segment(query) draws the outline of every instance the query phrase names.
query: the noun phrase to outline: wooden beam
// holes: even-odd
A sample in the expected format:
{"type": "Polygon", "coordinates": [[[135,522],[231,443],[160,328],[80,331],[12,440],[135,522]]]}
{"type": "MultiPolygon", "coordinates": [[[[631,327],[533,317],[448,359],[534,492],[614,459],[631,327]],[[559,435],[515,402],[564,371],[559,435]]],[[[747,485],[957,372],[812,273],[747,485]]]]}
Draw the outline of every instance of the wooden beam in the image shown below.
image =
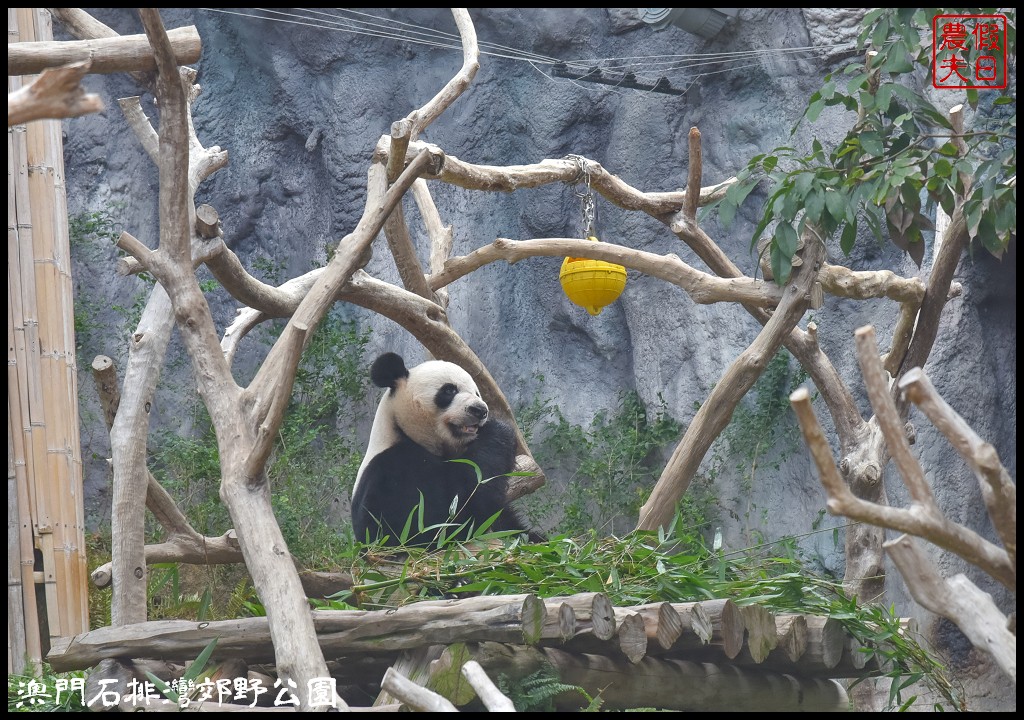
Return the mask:
{"type": "MultiPolygon", "coordinates": [[[[580,687],[592,697],[601,696],[603,710],[649,708],[683,711],[763,711],[767,707],[776,712],[819,711],[848,711],[848,697],[840,684],[833,680],[801,677],[725,665],[646,657],[636,664],[603,656],[571,653],[555,648],[532,648],[491,643],[470,646],[472,657],[492,676],[503,674],[513,679],[525,677],[549,664],[563,683],[580,687]]],[[[588,705],[582,693],[569,691],[552,698],[558,711],[578,710],[588,705]]]]}
{"type": "MultiPolygon", "coordinates": [[[[90,73],[101,73],[155,71],[156,63],[150,44],[145,34],[89,40],[67,41],[46,41],[10,43],[8,47],[8,75],[29,75],[38,73],[45,69],[91,60],[90,73]]],[[[179,66],[197,62],[201,55],[201,40],[195,25],[172,30],[168,32],[174,54],[179,66]]]]}

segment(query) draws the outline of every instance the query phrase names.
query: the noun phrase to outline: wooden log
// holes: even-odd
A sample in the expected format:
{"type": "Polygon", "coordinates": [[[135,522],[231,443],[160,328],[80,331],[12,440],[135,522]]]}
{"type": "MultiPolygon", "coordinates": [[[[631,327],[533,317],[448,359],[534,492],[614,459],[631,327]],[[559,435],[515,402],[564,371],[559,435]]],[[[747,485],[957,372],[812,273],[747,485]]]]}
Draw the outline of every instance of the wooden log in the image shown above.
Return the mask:
{"type": "Polygon", "coordinates": [[[879,661],[880,656],[876,653],[868,651],[868,647],[862,643],[854,636],[849,634],[845,636],[843,653],[839,663],[826,674],[831,677],[840,678],[872,677],[884,674],[879,661]]]}
{"type": "MultiPolygon", "coordinates": [[[[616,610],[604,593],[584,593],[579,595],[553,599],[557,602],[568,605],[573,611],[576,619],[574,634],[567,640],[548,638],[542,639],[541,645],[558,645],[574,652],[619,652],[619,642],[617,634],[616,610]]],[[[636,636],[626,639],[626,643],[636,643],[636,636]]]]}
{"type": "Polygon", "coordinates": [[[695,602],[693,603],[673,604],[673,608],[679,614],[683,630],[680,636],[680,641],[687,635],[699,642],[700,645],[706,645],[711,641],[714,631],[711,619],[703,603],[695,602]]]}
{"type": "MultiPolygon", "coordinates": [[[[648,708],[684,711],[763,711],[766,707],[778,712],[818,711],[842,711],[848,709],[848,698],[842,686],[834,680],[810,678],[746,669],[736,666],[646,657],[636,664],[597,655],[577,655],[555,648],[530,648],[489,643],[469,647],[475,660],[491,675],[504,674],[514,679],[524,677],[549,664],[563,683],[580,687],[593,697],[600,695],[605,710],[648,708]]],[[[588,704],[586,698],[579,692],[565,692],[553,698],[557,711],[578,710],[588,704]]]]}
{"type": "Polygon", "coordinates": [[[744,621],[745,629],[745,646],[738,657],[749,657],[754,664],[760,664],[766,659],[771,651],[777,647],[778,639],[774,614],[759,605],[747,605],[739,608],[744,621]]]}
{"type": "MultiPolygon", "coordinates": [[[[510,602],[481,610],[475,608],[473,602],[455,602],[447,607],[418,603],[393,610],[375,611],[313,611],[312,617],[324,656],[328,658],[365,652],[397,652],[427,645],[489,640],[520,643],[524,641],[523,617],[535,604],[531,601],[510,602]]],[[[219,638],[214,658],[242,656],[252,663],[273,661],[274,655],[266,617],[198,623],[185,621],[158,621],[98,629],[70,637],[56,638],[47,657],[54,670],[60,672],[91,667],[103,658],[157,656],[166,660],[186,660],[194,658],[214,637],[219,638]]]]}
{"type": "Polygon", "coordinates": [[[796,614],[781,614],[776,616],[777,647],[773,650],[769,657],[779,656],[786,661],[793,663],[800,659],[806,651],[808,638],[808,631],[806,618],[802,615],[796,614]]]}
{"type": "Polygon", "coordinates": [[[599,640],[610,640],[615,634],[616,627],[614,607],[605,593],[583,593],[572,596],[549,599],[545,602],[559,601],[568,604],[574,612],[577,626],[576,637],[587,633],[599,640]]]}
{"type": "MultiPolygon", "coordinates": [[[[743,647],[745,628],[743,617],[738,606],[732,601],[728,599],[715,599],[701,602],[701,607],[709,620],[712,630],[711,636],[706,645],[711,650],[719,650],[729,659],[733,659],[739,654],[743,647]]],[[[679,640],[686,638],[683,647],[694,641],[695,636],[687,638],[685,633],[679,640]]]]}
{"type": "Polygon", "coordinates": [[[215,208],[208,204],[202,204],[196,210],[195,226],[198,233],[204,238],[209,239],[218,237],[219,233],[220,218],[215,208]]]}
{"type": "Polygon", "coordinates": [[[847,636],[840,622],[830,617],[807,615],[806,619],[808,632],[807,650],[797,663],[797,667],[809,672],[820,672],[824,669],[830,670],[836,667],[842,658],[847,636]]]}
{"type": "MultiPolygon", "coordinates": [[[[89,72],[103,74],[118,72],[151,71],[156,70],[156,63],[146,34],[138,34],[111,38],[75,41],[45,41],[10,43],[8,50],[8,75],[29,75],[38,73],[47,68],[62,66],[77,62],[93,60],[89,72]]],[[[179,66],[198,62],[201,55],[201,39],[195,25],[171,30],[167,33],[179,66]]]]}
{"type": "Polygon", "coordinates": [[[635,607],[630,610],[641,617],[644,624],[647,641],[648,651],[664,652],[672,648],[683,632],[683,619],[679,612],[669,602],[662,602],[635,607]]]}
{"type": "Polygon", "coordinates": [[[636,664],[646,656],[648,643],[645,625],[642,616],[634,612],[624,611],[624,616],[617,620],[618,628],[617,635],[619,652],[631,663],[636,664]]]}
{"type": "Polygon", "coordinates": [[[546,603],[546,616],[541,636],[544,639],[556,639],[563,643],[572,638],[576,632],[576,619],[575,612],[569,604],[564,602],[546,603]]]}
{"type": "Polygon", "coordinates": [[[108,431],[112,427],[120,400],[120,389],[116,369],[113,361],[110,357],[103,355],[97,355],[92,362],[93,377],[108,431]]]}

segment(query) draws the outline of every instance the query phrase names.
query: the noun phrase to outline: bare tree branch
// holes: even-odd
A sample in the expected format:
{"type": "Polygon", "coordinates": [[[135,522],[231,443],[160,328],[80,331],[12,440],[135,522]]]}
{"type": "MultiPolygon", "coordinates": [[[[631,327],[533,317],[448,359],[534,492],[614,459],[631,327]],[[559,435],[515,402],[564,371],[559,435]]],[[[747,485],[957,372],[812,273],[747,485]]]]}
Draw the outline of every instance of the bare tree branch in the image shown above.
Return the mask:
{"type": "MultiPolygon", "coordinates": [[[[384,195],[380,205],[367,205],[355,230],[340,242],[326,273],[320,276],[296,310],[289,326],[298,323],[313,329],[333,302],[337,293],[357,268],[357,262],[380,231],[390,213],[413,182],[436,159],[430,152],[421,151],[384,195]]],[[[290,395],[294,374],[304,345],[290,345],[287,336],[291,330],[287,326],[245,393],[252,406],[253,417],[261,425],[266,417],[266,406],[274,394],[290,395]]],[[[371,167],[371,174],[378,174],[381,182],[385,179],[385,168],[375,162],[371,167]]],[[[276,424],[271,431],[276,433],[276,424]]]]}
{"type": "MultiPolygon", "coordinates": [[[[972,531],[945,518],[932,502],[915,501],[910,508],[896,508],[863,500],[855,496],[843,481],[833,461],[830,448],[811,407],[806,389],[800,388],[789,397],[828,496],[827,507],[829,512],[880,527],[888,528],[918,536],[958,555],[981,569],[1008,588],[1015,589],[1015,568],[1011,563],[1007,552],[972,531]]],[[[897,431],[902,437],[903,429],[901,424],[897,431]]],[[[891,445],[895,441],[887,435],[887,439],[891,445]]]]}
{"type": "Polygon", "coordinates": [[[696,127],[691,127],[689,134],[688,176],[686,200],[682,212],[689,222],[696,226],[696,214],[698,206],[699,189],[702,185],[702,150],[700,132],[696,127]]]}
{"type": "MultiPolygon", "coordinates": [[[[837,434],[844,452],[856,447],[866,435],[867,429],[848,387],[828,358],[809,335],[798,328],[793,328],[784,342],[785,347],[794,355],[811,377],[826,403],[833,418],[837,434]]],[[[702,229],[687,221],[684,214],[680,213],[666,221],[672,231],[684,242],[718,275],[724,278],[740,277],[744,274],[702,229]]],[[[743,306],[762,326],[768,322],[769,316],[763,309],[748,305],[743,306]]]]}
{"type": "MultiPolygon", "coordinates": [[[[104,74],[119,72],[153,71],[156,65],[152,51],[145,35],[120,36],[116,35],[108,38],[77,41],[46,41],[11,43],[8,49],[8,76],[36,74],[46,69],[75,63],[92,62],[88,72],[104,74]]],[[[189,64],[197,62],[201,55],[201,40],[195,26],[174,29],[168,32],[178,64],[189,64]]]]}
{"type": "Polygon", "coordinates": [[[917,278],[903,278],[888,270],[872,271],[854,271],[844,266],[824,263],[818,277],[823,286],[824,290],[835,296],[857,299],[864,299],[885,297],[898,302],[920,304],[924,297],[926,288],[924,282],[917,278]]]}
{"type": "MultiPolygon", "coordinates": [[[[217,430],[222,472],[221,496],[227,504],[236,527],[244,558],[268,613],[268,620],[280,676],[297,682],[301,709],[311,709],[306,682],[329,674],[317,642],[311,616],[297,573],[273,514],[265,473],[261,471],[257,478],[245,475],[256,440],[253,427],[247,424],[241,408],[241,393],[219,348],[219,342],[211,315],[197,283],[188,251],[193,207],[190,201],[189,163],[191,126],[187,119],[189,94],[185,92],[158,10],[140,9],[140,15],[158,62],[157,97],[160,110],[160,250],[150,257],[150,267],[171,296],[177,323],[192,361],[202,395],[217,430]]],[[[287,341],[279,341],[275,348],[279,353],[287,341]]],[[[336,704],[347,707],[342,699],[335,697],[336,704]]]]}
{"type": "Polygon", "coordinates": [[[510,699],[504,695],[492,681],[477,661],[469,660],[462,666],[461,671],[489,712],[515,712],[516,708],[510,699]]]}
{"type": "Polygon", "coordinates": [[[879,356],[873,327],[869,325],[855,330],[857,353],[869,399],[882,433],[886,440],[889,452],[905,482],[913,502],[928,511],[935,509],[934,495],[916,459],[912,456],[904,427],[891,396],[887,377],[879,356]]]}
{"type": "Polygon", "coordinates": [[[1001,463],[994,447],[980,438],[955,410],[946,403],[935,389],[928,377],[921,368],[912,368],[901,380],[899,386],[909,400],[919,407],[967,462],[978,479],[980,490],[990,517],[1015,570],[1016,566],[1016,488],[1006,469],[1001,463]]]}
{"type": "Polygon", "coordinates": [[[159,136],[146,115],[141,105],[141,100],[138,95],[117,100],[120,106],[129,126],[147,154],[156,165],[159,155],[159,136]]]}
{"type": "MultiPolygon", "coordinates": [[[[444,226],[427,184],[423,179],[419,179],[413,184],[412,192],[429,237],[431,238],[430,273],[435,274],[440,272],[451,255],[453,246],[453,230],[450,225],[444,226]]],[[[447,309],[449,298],[447,290],[443,288],[434,288],[434,293],[438,303],[441,307],[447,309]]]]}
{"type": "Polygon", "coordinates": [[[904,579],[911,594],[917,602],[928,610],[951,621],[959,627],[974,646],[989,653],[1004,672],[1015,682],[1016,678],[1016,636],[1007,628],[1007,618],[998,608],[989,594],[981,590],[962,574],[946,579],[942,578],[936,566],[909,536],[903,535],[884,545],[904,579]]]}
{"type": "MultiPolygon", "coordinates": [[[[8,94],[8,127],[40,119],[57,119],[75,117],[105,110],[102,100],[97,94],[87,94],[79,84],[82,78],[90,72],[90,62],[87,60],[73,64],[44,70],[40,76],[29,84],[8,94]]],[[[9,47],[16,47],[16,43],[9,47]]]]}
{"type": "Polygon", "coordinates": [[[559,257],[571,256],[597,259],[620,264],[674,284],[687,291],[695,302],[705,304],[720,302],[743,302],[762,307],[775,307],[783,297],[782,289],[773,284],[744,277],[730,279],[718,278],[696,270],[672,254],[663,256],[610,243],[595,243],[585,240],[566,238],[550,238],[519,241],[499,237],[492,244],[478,249],[468,255],[449,259],[440,274],[429,277],[430,288],[440,288],[491,262],[505,260],[511,264],[523,259],[536,256],[559,257]]]}
{"type": "MultiPolygon", "coordinates": [[[[520,189],[538,187],[556,182],[571,183],[579,176],[579,166],[577,161],[569,159],[548,159],[529,165],[490,166],[467,163],[447,153],[441,171],[425,176],[470,190],[511,192],[520,189]]],[[[587,167],[591,175],[592,188],[614,204],[624,209],[644,212],[658,218],[666,217],[679,211],[685,200],[686,193],[682,191],[645,193],[634,188],[606,170],[596,161],[586,158],[587,167]]],[[[728,187],[736,182],[734,177],[716,185],[701,189],[698,204],[703,206],[723,197],[728,187]]],[[[417,141],[410,144],[410,149],[415,151],[422,147],[434,147],[417,141]]]]}
{"type": "Polygon", "coordinates": [[[458,712],[458,710],[452,703],[442,696],[427,689],[404,677],[390,666],[386,671],[380,687],[414,710],[422,712],[458,712]]]}
{"type": "Polygon", "coordinates": [[[424,106],[406,117],[412,121],[411,136],[414,140],[468,88],[479,69],[479,49],[474,25],[467,9],[453,8],[452,12],[462,41],[463,51],[463,65],[453,78],[424,106]]]}
{"type": "Polygon", "coordinates": [[[783,299],[756,339],[727,369],[693,419],[640,512],[639,530],[652,530],[668,524],[674,516],[677,503],[682,497],[708,449],[728,423],[736,405],[754,383],[805,312],[809,303],[809,290],[817,275],[824,248],[815,236],[807,239],[803,265],[795,269],[783,299]]]}

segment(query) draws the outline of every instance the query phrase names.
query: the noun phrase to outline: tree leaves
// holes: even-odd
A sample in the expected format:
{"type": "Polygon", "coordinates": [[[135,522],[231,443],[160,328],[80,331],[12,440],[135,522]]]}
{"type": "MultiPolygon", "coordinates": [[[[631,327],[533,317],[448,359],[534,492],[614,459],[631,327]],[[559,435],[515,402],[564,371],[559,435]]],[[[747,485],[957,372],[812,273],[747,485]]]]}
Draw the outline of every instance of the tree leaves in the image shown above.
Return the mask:
{"type": "MultiPolygon", "coordinates": [[[[859,58],[839,73],[826,76],[820,89],[811,95],[801,120],[816,121],[827,107],[838,105],[858,112],[846,137],[829,154],[815,138],[810,152],[802,156],[791,148],[778,148],[755,158],[747,167],[767,176],[768,192],[750,246],[755,247],[768,227],[775,226],[768,248],[776,282],[786,283],[791,273],[794,236],[804,222],[812,222],[828,236],[840,231],[839,247],[849,255],[857,242],[859,223],[864,222],[880,242],[888,238],[921,265],[925,254],[925,233],[935,229],[930,215],[936,205],[951,216],[963,202],[969,235],[999,258],[1012,239],[1016,228],[1016,190],[1010,179],[1016,176],[1015,136],[1016,132],[1015,97],[994,98],[988,118],[977,91],[968,91],[967,102],[979,112],[973,121],[976,129],[955,137],[951,119],[937,109],[914,84],[901,79],[918,65],[930,71],[931,53],[925,43],[933,12],[906,8],[884,8],[867,13],[860,40],[877,52],[867,66],[859,58]]],[[[1008,53],[1015,53],[1015,16],[1010,19],[1007,36],[1008,53]]]]}

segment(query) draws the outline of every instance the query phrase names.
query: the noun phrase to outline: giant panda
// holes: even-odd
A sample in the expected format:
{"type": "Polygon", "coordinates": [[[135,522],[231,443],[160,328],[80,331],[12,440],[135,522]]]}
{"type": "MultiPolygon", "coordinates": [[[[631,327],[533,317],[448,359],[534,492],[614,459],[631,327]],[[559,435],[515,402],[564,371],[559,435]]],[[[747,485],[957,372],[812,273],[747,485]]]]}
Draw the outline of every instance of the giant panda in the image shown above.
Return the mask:
{"type": "Polygon", "coordinates": [[[380,355],[371,366],[370,376],[375,385],[386,390],[378,405],[364,458],[358,471],[352,497],[352,520],[355,540],[362,542],[386,538],[385,545],[397,545],[411,513],[413,518],[405,545],[435,547],[444,524],[446,537],[463,539],[499,510],[502,513],[489,529],[526,531],[534,542],[543,538],[527,529],[507,501],[507,474],[514,469],[517,434],[509,424],[491,416],[471,375],[454,363],[432,360],[408,369],[402,357],[390,352],[380,355]],[[473,466],[455,459],[469,459],[480,468],[481,484],[473,466]],[[418,534],[421,496],[423,527],[429,530],[418,534]],[[455,532],[466,521],[466,528],[455,532]]]}

